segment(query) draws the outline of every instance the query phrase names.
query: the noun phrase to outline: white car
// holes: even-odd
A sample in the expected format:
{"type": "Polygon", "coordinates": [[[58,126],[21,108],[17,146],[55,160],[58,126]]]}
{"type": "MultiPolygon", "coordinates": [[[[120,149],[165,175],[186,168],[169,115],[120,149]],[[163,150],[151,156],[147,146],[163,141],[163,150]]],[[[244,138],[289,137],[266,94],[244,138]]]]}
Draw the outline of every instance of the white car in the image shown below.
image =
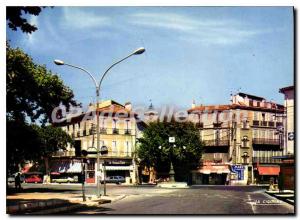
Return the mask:
{"type": "Polygon", "coordinates": [[[52,182],[55,183],[74,183],[78,182],[78,179],[70,177],[63,177],[56,179],[52,179],[52,182]]]}

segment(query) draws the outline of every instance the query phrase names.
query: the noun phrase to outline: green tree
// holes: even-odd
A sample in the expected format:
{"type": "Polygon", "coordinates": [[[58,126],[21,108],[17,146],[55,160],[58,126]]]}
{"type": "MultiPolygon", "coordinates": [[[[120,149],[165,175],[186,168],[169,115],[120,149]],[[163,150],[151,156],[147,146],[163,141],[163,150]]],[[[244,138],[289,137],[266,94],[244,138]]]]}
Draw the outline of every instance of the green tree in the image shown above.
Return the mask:
{"type": "Polygon", "coordinates": [[[46,67],[34,63],[31,57],[18,48],[14,49],[7,44],[6,57],[7,66],[6,67],[6,97],[7,101],[6,105],[7,135],[7,161],[8,169],[14,170],[20,164],[27,160],[40,160],[42,156],[54,151],[66,145],[70,140],[62,130],[45,125],[51,122],[51,116],[53,109],[61,104],[65,105],[67,109],[78,104],[74,99],[73,93],[63,82],[59,77],[46,69],[46,67]]]}
{"type": "Polygon", "coordinates": [[[44,124],[47,122],[51,122],[51,115],[54,108],[61,104],[67,106],[68,108],[72,105],[78,105],[74,99],[74,95],[72,91],[69,87],[65,86],[62,80],[58,76],[47,70],[45,66],[39,65],[34,63],[31,57],[18,48],[11,48],[7,43],[6,54],[6,63],[7,61],[6,70],[6,78],[7,116],[10,120],[15,120],[24,121],[28,118],[31,122],[35,122],[38,118],[40,123],[44,124]]]}
{"type": "Polygon", "coordinates": [[[171,122],[156,122],[150,123],[143,133],[143,137],[138,140],[137,155],[141,161],[140,164],[149,167],[154,167],[159,172],[165,173],[169,171],[171,160],[173,164],[175,172],[175,180],[181,180],[186,179],[190,170],[195,169],[199,165],[202,149],[202,144],[200,140],[198,129],[192,123],[186,122],[182,123],[173,121],[171,122]],[[169,143],[169,136],[175,137],[175,148],[173,144],[169,143]]]}
{"type": "Polygon", "coordinates": [[[32,24],[29,23],[25,17],[24,19],[24,14],[30,14],[36,16],[38,16],[44,7],[30,6],[16,7],[18,6],[8,6],[6,9],[6,19],[8,22],[8,27],[15,31],[19,28],[25,33],[31,33],[37,30],[37,27],[32,24]]]}

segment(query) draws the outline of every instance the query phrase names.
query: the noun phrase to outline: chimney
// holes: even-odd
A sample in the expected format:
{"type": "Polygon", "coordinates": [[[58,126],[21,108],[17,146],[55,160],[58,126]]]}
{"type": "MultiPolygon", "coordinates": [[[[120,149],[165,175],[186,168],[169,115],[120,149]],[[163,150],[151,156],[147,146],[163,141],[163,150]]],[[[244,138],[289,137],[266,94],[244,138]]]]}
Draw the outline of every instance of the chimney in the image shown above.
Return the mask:
{"type": "Polygon", "coordinates": [[[195,108],[196,107],[195,100],[193,100],[192,104],[192,108],[195,108]]]}
{"type": "Polygon", "coordinates": [[[132,111],[132,106],[131,102],[126,102],[125,105],[125,109],[129,111],[132,111]]]}

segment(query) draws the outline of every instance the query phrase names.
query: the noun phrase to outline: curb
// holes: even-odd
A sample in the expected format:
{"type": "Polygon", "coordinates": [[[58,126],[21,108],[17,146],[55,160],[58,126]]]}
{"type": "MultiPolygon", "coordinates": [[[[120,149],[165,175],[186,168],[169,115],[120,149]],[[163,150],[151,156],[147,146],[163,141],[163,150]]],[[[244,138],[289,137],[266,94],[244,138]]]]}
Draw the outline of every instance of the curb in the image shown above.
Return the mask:
{"type": "Polygon", "coordinates": [[[266,195],[267,193],[268,195],[273,197],[279,200],[287,203],[291,205],[295,205],[294,201],[293,203],[294,199],[292,202],[290,199],[285,199],[281,197],[279,197],[272,193],[270,193],[266,191],[265,190],[266,195]]]}

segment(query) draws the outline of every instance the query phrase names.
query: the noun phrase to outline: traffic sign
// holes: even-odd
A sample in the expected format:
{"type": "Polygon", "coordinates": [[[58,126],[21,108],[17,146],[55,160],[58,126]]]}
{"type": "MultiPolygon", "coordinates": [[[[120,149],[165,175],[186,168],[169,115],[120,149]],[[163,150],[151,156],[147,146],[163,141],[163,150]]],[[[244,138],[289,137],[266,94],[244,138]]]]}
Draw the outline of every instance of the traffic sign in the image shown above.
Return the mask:
{"type": "Polygon", "coordinates": [[[169,143],[175,143],[175,137],[169,137],[169,143]]]}
{"type": "Polygon", "coordinates": [[[288,132],[288,140],[294,140],[294,132],[288,132]]]}

